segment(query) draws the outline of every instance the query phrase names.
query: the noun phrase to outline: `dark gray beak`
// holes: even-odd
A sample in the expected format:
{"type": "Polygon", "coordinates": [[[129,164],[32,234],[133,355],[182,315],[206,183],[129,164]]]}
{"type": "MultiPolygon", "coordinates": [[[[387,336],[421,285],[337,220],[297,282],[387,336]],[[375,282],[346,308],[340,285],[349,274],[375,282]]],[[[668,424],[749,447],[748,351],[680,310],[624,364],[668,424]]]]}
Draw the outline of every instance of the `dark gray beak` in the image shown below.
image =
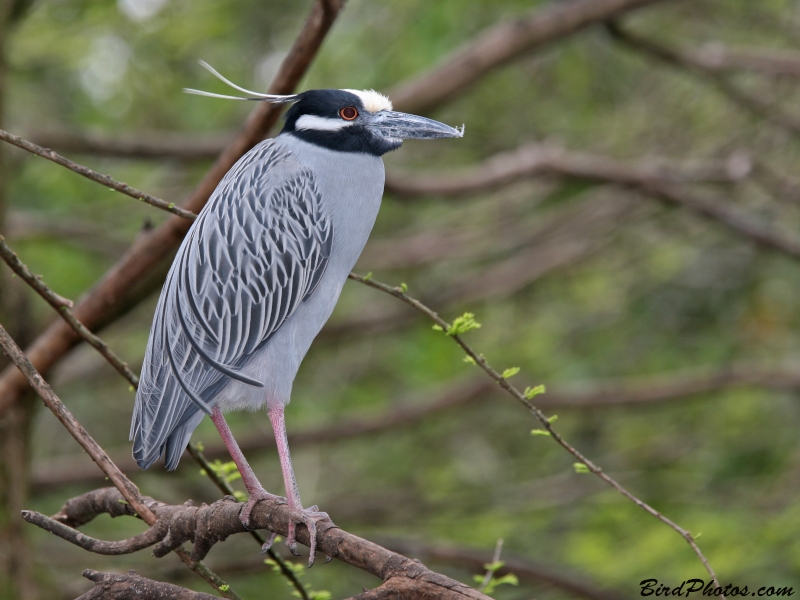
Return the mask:
{"type": "Polygon", "coordinates": [[[398,112],[382,110],[371,114],[366,126],[370,129],[379,133],[386,138],[395,139],[423,139],[463,137],[464,131],[464,125],[460,128],[454,128],[440,122],[420,116],[398,112]]]}

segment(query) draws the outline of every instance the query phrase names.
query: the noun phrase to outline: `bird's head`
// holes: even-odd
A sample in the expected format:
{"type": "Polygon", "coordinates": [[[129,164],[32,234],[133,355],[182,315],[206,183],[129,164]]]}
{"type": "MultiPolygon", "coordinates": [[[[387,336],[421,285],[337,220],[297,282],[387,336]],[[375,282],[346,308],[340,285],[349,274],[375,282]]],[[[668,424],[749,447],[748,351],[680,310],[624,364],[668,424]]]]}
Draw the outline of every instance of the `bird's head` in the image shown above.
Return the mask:
{"type": "Polygon", "coordinates": [[[379,156],[400,147],[404,139],[425,139],[463,137],[464,125],[459,129],[425,117],[393,111],[392,102],[385,96],[372,90],[332,89],[309,90],[295,95],[281,96],[262,94],[244,89],[227,80],[208,65],[201,61],[202,65],[223,81],[238,90],[254,96],[249,98],[222,95],[186,89],[191,93],[229,99],[263,101],[292,104],[285,117],[285,123],[282,133],[289,133],[311,143],[337,151],[367,153],[379,156]]]}
{"type": "Polygon", "coordinates": [[[334,150],[349,152],[359,152],[381,155],[400,147],[405,139],[425,139],[463,137],[463,129],[454,128],[437,121],[419,116],[393,111],[391,102],[387,97],[372,90],[323,89],[307,91],[297,95],[295,102],[286,114],[284,132],[291,133],[304,140],[334,150]]]}

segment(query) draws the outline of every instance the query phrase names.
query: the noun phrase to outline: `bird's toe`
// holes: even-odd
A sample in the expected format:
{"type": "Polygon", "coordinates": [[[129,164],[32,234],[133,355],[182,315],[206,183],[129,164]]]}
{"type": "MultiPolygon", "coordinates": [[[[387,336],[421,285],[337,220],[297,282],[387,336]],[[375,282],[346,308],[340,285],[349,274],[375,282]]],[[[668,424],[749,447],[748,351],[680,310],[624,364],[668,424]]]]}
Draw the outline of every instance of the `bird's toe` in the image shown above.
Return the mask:
{"type": "Polygon", "coordinates": [[[255,528],[251,525],[251,519],[252,511],[258,503],[263,500],[276,500],[282,503],[287,503],[286,499],[272,494],[263,489],[251,493],[249,499],[247,500],[239,514],[240,520],[246,529],[251,530],[255,528]]]}
{"type": "MultiPolygon", "coordinates": [[[[309,545],[310,551],[308,567],[312,567],[315,561],[317,538],[317,524],[322,521],[331,520],[327,513],[319,511],[317,505],[305,509],[300,509],[293,517],[289,524],[289,528],[286,543],[290,551],[293,555],[298,556],[295,534],[297,525],[304,524],[308,530],[309,534],[309,545]]],[[[326,557],[326,563],[330,561],[331,557],[326,557]]]]}

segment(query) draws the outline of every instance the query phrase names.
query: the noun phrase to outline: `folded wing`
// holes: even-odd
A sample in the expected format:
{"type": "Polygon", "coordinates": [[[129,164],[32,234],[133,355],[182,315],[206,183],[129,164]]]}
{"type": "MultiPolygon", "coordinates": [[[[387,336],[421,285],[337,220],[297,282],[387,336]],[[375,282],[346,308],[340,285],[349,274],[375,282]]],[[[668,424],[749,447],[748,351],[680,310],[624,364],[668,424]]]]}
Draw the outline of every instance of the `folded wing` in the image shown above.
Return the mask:
{"type": "Polygon", "coordinates": [[[191,434],[222,389],[232,378],[257,387],[263,384],[242,371],[254,354],[281,326],[303,301],[311,297],[325,270],[333,241],[333,230],[322,205],[314,174],[293,159],[290,153],[271,140],[254,148],[227,174],[188,233],[171,268],[159,300],[142,371],[131,430],[135,460],[146,469],[166,451],[167,468],[175,468],[191,434]]]}

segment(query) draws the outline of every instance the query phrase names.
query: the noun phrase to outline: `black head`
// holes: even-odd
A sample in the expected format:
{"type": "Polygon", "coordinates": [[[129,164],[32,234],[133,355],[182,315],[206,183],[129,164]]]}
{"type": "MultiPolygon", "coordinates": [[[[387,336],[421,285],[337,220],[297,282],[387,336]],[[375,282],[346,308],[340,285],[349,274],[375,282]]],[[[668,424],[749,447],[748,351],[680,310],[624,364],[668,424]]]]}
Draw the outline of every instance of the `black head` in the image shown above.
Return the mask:
{"type": "Polygon", "coordinates": [[[235,89],[248,95],[247,97],[225,95],[185,88],[186,92],[204,96],[236,100],[261,101],[292,104],[285,117],[285,125],[282,132],[293,135],[313,144],[336,151],[362,153],[380,156],[401,146],[404,139],[414,138],[419,139],[462,137],[464,132],[463,124],[460,130],[427,118],[393,111],[391,102],[387,97],[372,90],[332,89],[311,90],[295,95],[273,95],[248,90],[231,82],[202,60],[201,65],[222,81],[235,89]]]}
{"type": "Polygon", "coordinates": [[[303,92],[294,97],[294,103],[285,115],[285,125],[282,132],[294,135],[305,141],[336,151],[364,153],[380,156],[401,146],[404,138],[462,137],[463,131],[426,118],[392,111],[392,105],[388,98],[374,91],[323,89],[303,92]]]}

